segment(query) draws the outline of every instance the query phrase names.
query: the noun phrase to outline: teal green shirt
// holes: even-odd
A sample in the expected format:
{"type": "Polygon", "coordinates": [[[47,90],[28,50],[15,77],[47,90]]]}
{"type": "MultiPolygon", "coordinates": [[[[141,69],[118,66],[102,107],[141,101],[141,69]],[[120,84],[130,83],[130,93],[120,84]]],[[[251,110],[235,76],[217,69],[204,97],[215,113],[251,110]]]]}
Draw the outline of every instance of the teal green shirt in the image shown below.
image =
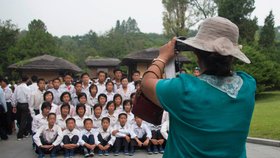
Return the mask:
{"type": "Polygon", "coordinates": [[[178,78],[160,80],[156,86],[156,92],[158,100],[164,109],[169,112],[170,124],[167,144],[163,158],[246,158],[246,140],[248,133],[255,102],[255,97],[256,83],[254,78],[243,72],[237,72],[237,75],[241,77],[243,81],[242,87],[240,89],[236,98],[233,98],[202,80],[187,74],[181,74],[178,78]]]}

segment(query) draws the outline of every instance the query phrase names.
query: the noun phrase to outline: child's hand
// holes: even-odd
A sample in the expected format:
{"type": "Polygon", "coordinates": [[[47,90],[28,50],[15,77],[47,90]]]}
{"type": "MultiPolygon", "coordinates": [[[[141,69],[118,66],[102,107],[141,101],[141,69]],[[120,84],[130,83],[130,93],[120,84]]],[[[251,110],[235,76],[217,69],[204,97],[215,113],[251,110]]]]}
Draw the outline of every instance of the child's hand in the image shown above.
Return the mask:
{"type": "Polygon", "coordinates": [[[113,137],[114,136],[119,132],[118,130],[114,130],[112,133],[113,137]]]}
{"type": "Polygon", "coordinates": [[[104,148],[104,150],[108,150],[110,147],[110,145],[108,143],[104,148]]]}
{"type": "Polygon", "coordinates": [[[148,146],[149,142],[149,139],[146,139],[143,144],[144,146],[148,146]]]}

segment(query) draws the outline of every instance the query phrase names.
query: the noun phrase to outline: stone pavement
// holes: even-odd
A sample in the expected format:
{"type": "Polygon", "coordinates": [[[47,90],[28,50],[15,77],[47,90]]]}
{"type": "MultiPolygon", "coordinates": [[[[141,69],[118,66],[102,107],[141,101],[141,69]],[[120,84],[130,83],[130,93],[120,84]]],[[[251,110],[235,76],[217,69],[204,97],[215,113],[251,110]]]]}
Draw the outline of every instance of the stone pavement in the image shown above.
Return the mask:
{"type": "MultiPolygon", "coordinates": [[[[36,158],[36,155],[32,149],[31,144],[31,138],[26,138],[21,141],[17,141],[15,136],[13,135],[14,136],[10,136],[8,141],[6,141],[0,140],[0,157],[3,158],[18,158],[16,157],[23,158],[36,158]]],[[[275,147],[262,145],[247,143],[247,154],[248,158],[280,158],[280,147],[275,147]]],[[[136,151],[135,156],[134,154],[133,158],[161,158],[162,156],[161,154],[153,155],[148,155],[143,151],[136,151]]],[[[120,158],[128,158],[133,156],[125,156],[121,154],[117,157],[120,158]]],[[[76,155],[75,158],[81,158],[84,156],[80,155],[76,155]]],[[[115,157],[111,155],[106,158],[111,158],[115,157]]],[[[62,156],[59,156],[59,158],[62,158],[62,156]]],[[[99,156],[94,156],[97,157],[101,157],[99,156]]]]}

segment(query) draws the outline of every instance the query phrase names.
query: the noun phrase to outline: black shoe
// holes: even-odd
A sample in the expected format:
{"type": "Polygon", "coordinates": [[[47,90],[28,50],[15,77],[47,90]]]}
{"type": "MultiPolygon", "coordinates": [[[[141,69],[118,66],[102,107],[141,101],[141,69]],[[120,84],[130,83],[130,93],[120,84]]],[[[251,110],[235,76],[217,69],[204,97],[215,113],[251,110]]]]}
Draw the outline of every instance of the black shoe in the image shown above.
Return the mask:
{"type": "Polygon", "coordinates": [[[6,135],[0,137],[2,138],[0,139],[4,140],[8,140],[8,136],[6,135]]]}

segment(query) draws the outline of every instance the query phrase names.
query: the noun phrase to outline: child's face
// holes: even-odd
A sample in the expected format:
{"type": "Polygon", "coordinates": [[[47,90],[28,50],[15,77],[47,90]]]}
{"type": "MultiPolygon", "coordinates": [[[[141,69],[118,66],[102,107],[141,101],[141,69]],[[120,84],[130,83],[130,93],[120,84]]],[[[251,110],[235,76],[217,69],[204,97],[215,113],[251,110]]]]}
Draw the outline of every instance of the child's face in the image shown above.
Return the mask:
{"type": "Polygon", "coordinates": [[[64,78],[64,82],[67,84],[71,84],[72,78],[70,75],[66,75],[64,78]]]}
{"type": "Polygon", "coordinates": [[[56,122],[56,116],[55,115],[51,115],[48,117],[48,121],[49,125],[53,126],[56,122]]]}
{"type": "Polygon", "coordinates": [[[105,73],[100,73],[98,76],[99,83],[100,82],[104,82],[106,78],[106,77],[105,73]]]}
{"type": "Polygon", "coordinates": [[[94,109],[94,114],[96,117],[100,117],[102,112],[102,109],[99,107],[98,107],[94,109]]]}
{"type": "Polygon", "coordinates": [[[46,116],[48,115],[50,111],[50,107],[46,107],[48,108],[44,108],[42,112],[43,115],[46,116]]]}
{"type": "Polygon", "coordinates": [[[142,119],[138,117],[135,117],[136,124],[139,126],[143,125],[142,124],[142,119]]]}
{"type": "Polygon", "coordinates": [[[108,83],[106,87],[107,91],[111,92],[112,90],[113,92],[113,87],[114,87],[112,83],[108,83]]]}
{"type": "Polygon", "coordinates": [[[91,95],[94,96],[96,95],[97,91],[96,87],[92,87],[94,88],[91,88],[91,95]]]}
{"type": "Polygon", "coordinates": [[[69,114],[70,109],[67,107],[63,107],[61,110],[61,114],[65,116],[69,114]]]}
{"type": "Polygon", "coordinates": [[[113,112],[115,110],[115,106],[114,103],[111,103],[108,107],[108,111],[111,112],[113,112]]]}
{"type": "Polygon", "coordinates": [[[86,104],[87,100],[88,99],[84,96],[82,96],[81,98],[80,96],[79,102],[83,104],[86,104]]]}
{"type": "Polygon", "coordinates": [[[76,92],[80,93],[82,90],[82,84],[76,84],[75,88],[76,92]]]}
{"type": "Polygon", "coordinates": [[[76,126],[74,121],[72,120],[70,120],[68,121],[66,127],[67,125],[67,129],[72,130],[76,127],[74,126],[76,126]]]}
{"type": "Polygon", "coordinates": [[[121,101],[122,101],[120,97],[116,97],[115,99],[115,103],[117,107],[118,106],[121,105],[121,101]]]}
{"type": "Polygon", "coordinates": [[[127,121],[127,117],[125,115],[121,115],[119,119],[120,125],[124,126],[125,125],[127,121]]]}
{"type": "Polygon", "coordinates": [[[108,120],[103,120],[102,124],[102,128],[106,130],[106,128],[107,130],[110,124],[108,120]]]}
{"type": "Polygon", "coordinates": [[[70,96],[67,94],[63,96],[63,102],[65,103],[69,103],[70,101],[70,96]]]}
{"type": "Polygon", "coordinates": [[[128,78],[127,80],[126,78],[121,81],[123,87],[126,88],[128,84],[128,78]]]}
{"type": "Polygon", "coordinates": [[[58,89],[60,85],[60,81],[58,80],[54,80],[53,83],[53,87],[56,89],[58,89]]]}
{"type": "Polygon", "coordinates": [[[86,110],[82,107],[79,107],[78,110],[78,114],[80,117],[84,115],[85,111],[86,110]]]}
{"type": "Polygon", "coordinates": [[[82,78],[82,80],[84,83],[88,83],[89,81],[89,76],[88,75],[84,75],[82,78]]]}
{"type": "Polygon", "coordinates": [[[85,125],[85,129],[89,131],[93,128],[93,122],[91,121],[86,121],[84,127],[85,125]]]}
{"type": "Polygon", "coordinates": [[[45,88],[45,81],[39,81],[38,86],[38,87],[40,90],[44,90],[45,88]]]}
{"type": "Polygon", "coordinates": [[[124,107],[124,111],[126,112],[130,112],[131,111],[131,107],[130,103],[127,103],[124,107]]]}
{"type": "Polygon", "coordinates": [[[106,101],[106,98],[105,97],[101,97],[99,98],[99,102],[101,105],[105,105],[106,101]]]}
{"type": "Polygon", "coordinates": [[[48,93],[45,97],[45,101],[48,102],[52,102],[53,99],[51,93],[48,93]]]}

